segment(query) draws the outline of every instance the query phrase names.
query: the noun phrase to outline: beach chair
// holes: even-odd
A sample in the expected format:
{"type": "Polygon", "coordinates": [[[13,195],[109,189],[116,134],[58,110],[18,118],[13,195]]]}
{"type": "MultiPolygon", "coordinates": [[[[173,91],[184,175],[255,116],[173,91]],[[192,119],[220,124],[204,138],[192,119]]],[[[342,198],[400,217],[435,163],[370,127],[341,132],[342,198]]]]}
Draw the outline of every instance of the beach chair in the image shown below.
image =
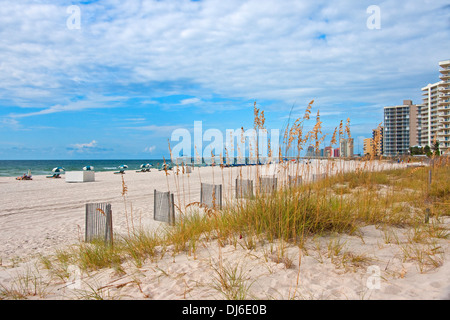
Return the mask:
{"type": "Polygon", "coordinates": [[[60,173],[56,173],[50,176],[46,176],[46,178],[61,178],[60,173]]]}
{"type": "Polygon", "coordinates": [[[166,164],[162,164],[160,168],[159,167],[158,171],[162,171],[171,170],[173,169],[173,166],[169,164],[165,163],[166,164]]]}
{"type": "Polygon", "coordinates": [[[61,174],[66,170],[62,167],[57,167],[53,169],[52,170],[52,171],[54,174],[50,176],[45,176],[48,178],[61,178],[60,174],[61,174]]]}
{"type": "Polygon", "coordinates": [[[150,169],[151,165],[149,164],[141,164],[140,168],[142,169],[140,170],[135,171],[139,173],[144,172],[150,172],[150,169]]]}
{"type": "Polygon", "coordinates": [[[126,165],[121,165],[120,167],[119,165],[119,170],[118,172],[114,172],[114,174],[125,174],[125,169],[129,167],[126,165]]]}

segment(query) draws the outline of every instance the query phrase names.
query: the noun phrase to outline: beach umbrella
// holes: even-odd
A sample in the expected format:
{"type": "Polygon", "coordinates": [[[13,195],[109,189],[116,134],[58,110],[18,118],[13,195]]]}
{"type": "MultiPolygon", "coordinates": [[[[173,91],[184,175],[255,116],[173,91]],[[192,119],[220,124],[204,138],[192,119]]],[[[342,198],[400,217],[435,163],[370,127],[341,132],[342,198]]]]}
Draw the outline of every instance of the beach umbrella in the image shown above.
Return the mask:
{"type": "Polygon", "coordinates": [[[126,165],[122,165],[118,167],[120,168],[118,169],[125,169],[129,167],[126,165]]]}
{"type": "Polygon", "coordinates": [[[93,171],[94,169],[94,167],[92,166],[87,166],[83,167],[83,170],[88,171],[93,171]]]}
{"type": "Polygon", "coordinates": [[[151,165],[147,163],[148,164],[141,164],[140,168],[147,168],[151,167],[151,165]]]}
{"type": "Polygon", "coordinates": [[[59,173],[63,172],[64,171],[66,170],[62,167],[56,167],[52,169],[52,172],[59,173]]]}

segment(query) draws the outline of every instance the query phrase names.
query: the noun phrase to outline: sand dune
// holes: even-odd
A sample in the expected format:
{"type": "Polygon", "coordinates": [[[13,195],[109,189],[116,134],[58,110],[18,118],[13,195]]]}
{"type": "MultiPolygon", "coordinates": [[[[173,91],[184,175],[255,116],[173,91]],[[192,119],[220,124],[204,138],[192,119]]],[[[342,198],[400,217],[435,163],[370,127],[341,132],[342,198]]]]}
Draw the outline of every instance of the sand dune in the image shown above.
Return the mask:
{"type": "MultiPolygon", "coordinates": [[[[372,226],[361,229],[363,237],[342,235],[340,239],[345,250],[354,254],[363,253],[370,257],[370,262],[359,266],[344,266],[326,254],[327,248],[333,238],[309,239],[305,251],[289,244],[260,242],[251,251],[242,243],[220,247],[214,242],[203,242],[195,254],[182,253],[171,255],[170,250],[156,263],[149,261],[139,268],[129,264],[126,276],[117,276],[113,270],[106,270],[88,275],[82,282],[92,283],[108,292],[106,298],[153,299],[223,299],[227,297],[217,289],[217,266],[224,268],[233,268],[241,274],[247,298],[270,299],[450,299],[450,271],[448,261],[448,240],[442,240],[444,265],[429,272],[421,273],[414,263],[401,261],[401,245],[384,244],[382,231],[372,226]],[[369,266],[374,266],[381,274],[380,288],[370,289],[367,283],[370,279],[369,266]],[[284,245],[289,261],[277,261],[277,251],[284,245]]],[[[133,215],[133,223],[152,230],[159,228],[165,224],[153,220],[153,190],[165,191],[169,190],[175,194],[175,203],[181,208],[192,202],[200,200],[200,182],[223,184],[225,201],[233,201],[235,178],[240,177],[254,179],[258,176],[276,174],[281,185],[289,174],[301,174],[305,182],[310,180],[313,174],[324,173],[333,174],[340,170],[349,171],[358,169],[371,170],[381,170],[405,165],[380,162],[374,162],[369,169],[363,162],[337,161],[333,162],[317,161],[310,164],[298,166],[291,164],[288,171],[276,166],[228,168],[212,167],[195,168],[191,174],[170,171],[168,176],[162,171],[153,170],[149,173],[126,172],[123,176],[107,172],[96,173],[96,181],[89,183],[66,183],[64,179],[48,179],[43,176],[35,176],[32,181],[18,181],[13,178],[0,178],[0,189],[3,195],[0,211],[0,256],[3,266],[0,270],[0,284],[5,286],[13,284],[15,274],[28,267],[36,254],[52,254],[54,250],[79,242],[84,235],[85,204],[89,202],[108,202],[112,204],[114,233],[127,234],[127,216],[133,215]],[[122,177],[127,187],[126,200],[122,195],[122,177]],[[10,261],[21,258],[23,263],[12,265],[10,261]]],[[[76,298],[76,294],[65,283],[53,284],[47,299],[76,298]]],[[[450,223],[448,218],[443,225],[449,228],[450,223]]],[[[406,231],[399,229],[397,233],[402,236],[406,231]]]]}

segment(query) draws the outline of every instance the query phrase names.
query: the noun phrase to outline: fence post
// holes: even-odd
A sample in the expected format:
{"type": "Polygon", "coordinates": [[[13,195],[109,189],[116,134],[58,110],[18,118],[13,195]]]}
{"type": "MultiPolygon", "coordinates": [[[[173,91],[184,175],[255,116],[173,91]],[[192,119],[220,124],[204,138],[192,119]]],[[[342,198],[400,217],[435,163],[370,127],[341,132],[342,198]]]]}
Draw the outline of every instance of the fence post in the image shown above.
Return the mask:
{"type": "Polygon", "coordinates": [[[204,204],[210,207],[216,208],[217,206],[220,210],[222,207],[222,186],[221,184],[217,185],[204,183],[201,183],[200,203],[204,204]]]}
{"type": "Polygon", "coordinates": [[[253,180],[246,180],[241,179],[237,178],[236,181],[236,198],[251,197],[249,198],[253,197],[253,180]],[[245,185],[244,182],[244,180],[245,181],[245,185]]]}
{"type": "Polygon", "coordinates": [[[113,243],[113,234],[112,215],[111,204],[107,203],[87,203],[85,206],[86,213],[85,218],[85,242],[90,242],[96,239],[103,239],[106,245],[109,243],[111,246],[113,243]]]}
{"type": "Polygon", "coordinates": [[[165,222],[172,226],[175,224],[174,196],[171,192],[160,192],[154,189],[154,221],[160,221],[165,222]]]}

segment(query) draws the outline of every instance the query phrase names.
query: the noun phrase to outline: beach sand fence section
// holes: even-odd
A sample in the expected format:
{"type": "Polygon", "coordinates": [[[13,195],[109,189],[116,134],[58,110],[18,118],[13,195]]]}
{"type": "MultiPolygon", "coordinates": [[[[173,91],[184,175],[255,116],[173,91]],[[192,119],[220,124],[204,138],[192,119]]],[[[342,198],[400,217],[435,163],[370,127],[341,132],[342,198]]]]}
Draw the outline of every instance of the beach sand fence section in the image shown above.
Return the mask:
{"type": "Polygon", "coordinates": [[[293,176],[289,175],[288,178],[288,187],[297,187],[301,186],[302,182],[302,177],[300,176],[293,176]]]}
{"type": "Polygon", "coordinates": [[[88,242],[99,241],[103,241],[107,244],[113,244],[113,234],[112,215],[111,204],[107,203],[87,203],[86,206],[85,236],[85,241],[88,242]]]}
{"type": "Polygon", "coordinates": [[[161,192],[154,189],[154,220],[168,223],[170,225],[175,225],[175,220],[174,199],[174,195],[168,191],[169,192],[161,192]]]}
{"type": "Polygon", "coordinates": [[[326,173],[322,173],[320,174],[313,174],[312,177],[312,182],[316,182],[321,180],[326,179],[327,175],[326,173]]]}
{"type": "Polygon", "coordinates": [[[262,194],[268,194],[272,193],[277,190],[277,178],[272,176],[270,177],[260,176],[259,179],[259,192],[262,194]]]}
{"type": "Polygon", "coordinates": [[[222,186],[221,184],[217,185],[205,183],[201,183],[201,185],[200,202],[210,208],[213,208],[222,209],[222,186]]]}
{"type": "Polygon", "coordinates": [[[253,180],[243,179],[237,178],[236,181],[236,198],[252,198],[253,196],[253,180]]]}

